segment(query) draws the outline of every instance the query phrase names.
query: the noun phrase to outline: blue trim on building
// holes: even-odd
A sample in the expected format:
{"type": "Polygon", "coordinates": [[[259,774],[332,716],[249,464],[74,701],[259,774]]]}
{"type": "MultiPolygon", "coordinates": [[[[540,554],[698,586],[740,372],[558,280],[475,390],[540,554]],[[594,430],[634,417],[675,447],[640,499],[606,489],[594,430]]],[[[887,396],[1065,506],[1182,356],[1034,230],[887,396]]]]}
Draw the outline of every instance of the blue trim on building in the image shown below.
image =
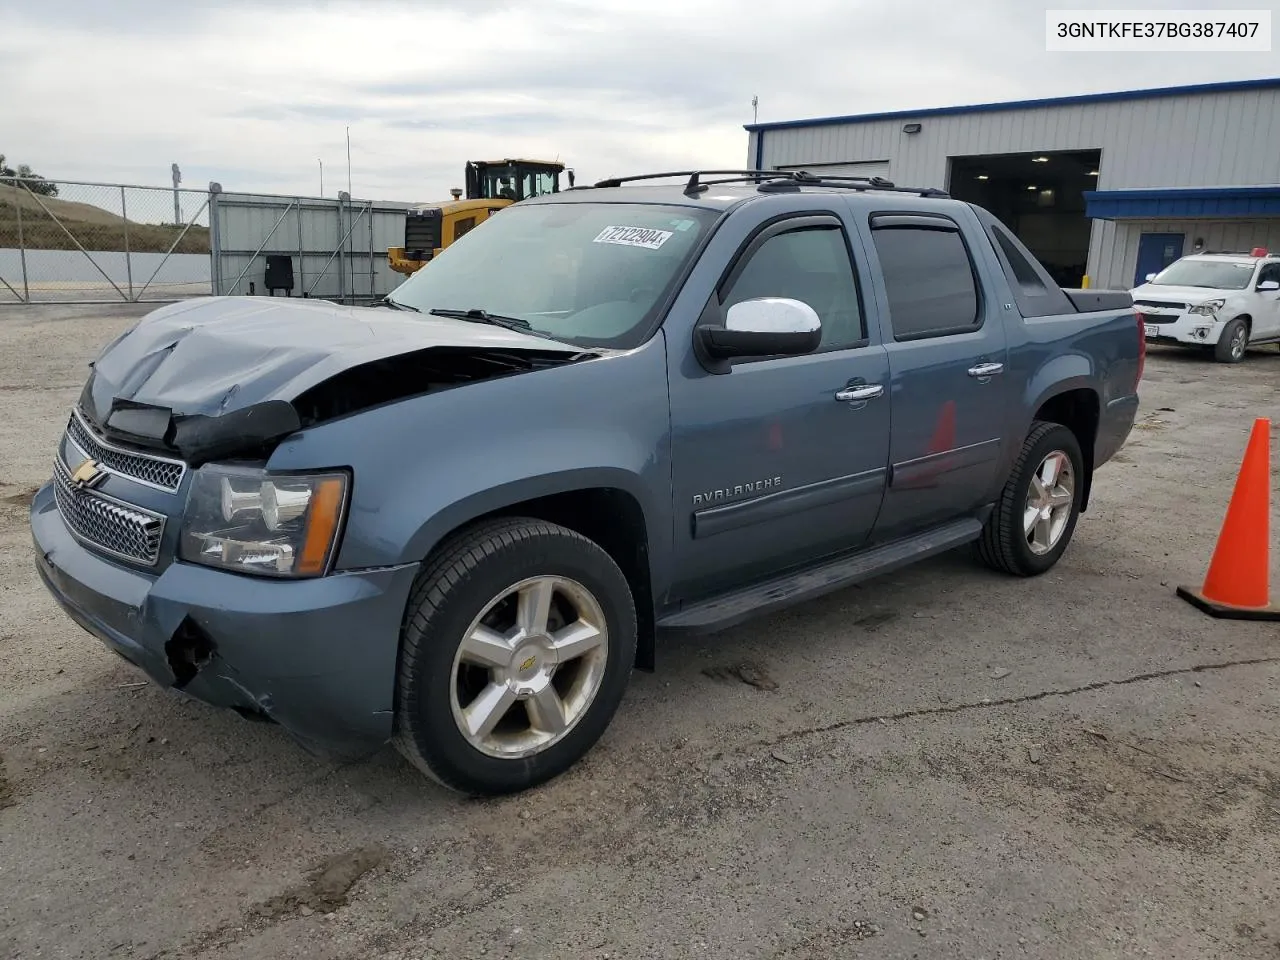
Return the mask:
{"type": "Polygon", "coordinates": [[[1251,217],[1280,217],[1280,185],[1270,186],[1203,188],[1142,189],[1084,192],[1086,218],[1106,220],[1133,219],[1209,219],[1251,217]]]}
{"type": "Polygon", "coordinates": [[[1126,101],[1182,96],[1280,88],[1280,77],[1233,81],[1076,95],[1062,97],[931,108],[842,116],[823,117],[808,119],[744,125],[744,129],[751,132],[779,129],[814,127],[896,119],[916,119],[931,117],[1126,101]]]}

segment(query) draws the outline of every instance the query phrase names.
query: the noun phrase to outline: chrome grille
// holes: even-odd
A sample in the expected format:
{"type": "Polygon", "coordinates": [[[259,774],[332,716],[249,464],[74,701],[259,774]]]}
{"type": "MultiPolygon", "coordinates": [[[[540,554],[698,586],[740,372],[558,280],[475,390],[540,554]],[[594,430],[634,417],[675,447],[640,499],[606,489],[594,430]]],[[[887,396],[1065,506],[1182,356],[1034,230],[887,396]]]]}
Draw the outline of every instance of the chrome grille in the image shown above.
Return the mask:
{"type": "Polygon", "coordinates": [[[55,461],[54,488],[57,505],[67,527],[82,541],[120,558],[152,566],[157,562],[165,525],[165,517],[121,502],[92,490],[79,488],[73,482],[68,467],[58,457],[55,461]]]}
{"type": "Polygon", "coordinates": [[[107,443],[93,434],[79,410],[74,410],[68,424],[67,434],[75,445],[107,471],[159,489],[175,492],[180,488],[187,467],[181,462],[126,450],[107,443]]]}

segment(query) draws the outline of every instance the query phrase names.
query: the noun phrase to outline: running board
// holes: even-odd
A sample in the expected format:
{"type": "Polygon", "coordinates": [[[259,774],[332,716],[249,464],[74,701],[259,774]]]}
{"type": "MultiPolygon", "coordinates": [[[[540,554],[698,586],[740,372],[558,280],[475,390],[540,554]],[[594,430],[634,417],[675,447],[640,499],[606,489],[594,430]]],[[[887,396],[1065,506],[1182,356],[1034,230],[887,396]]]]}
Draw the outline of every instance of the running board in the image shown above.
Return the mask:
{"type": "Polygon", "coordinates": [[[852,555],[844,555],[817,566],[781,576],[692,605],[659,620],[656,627],[660,633],[671,635],[696,635],[718,632],[752,618],[794,605],[941,554],[978,539],[983,529],[981,522],[973,517],[943,525],[921,534],[870,548],[852,555]]]}

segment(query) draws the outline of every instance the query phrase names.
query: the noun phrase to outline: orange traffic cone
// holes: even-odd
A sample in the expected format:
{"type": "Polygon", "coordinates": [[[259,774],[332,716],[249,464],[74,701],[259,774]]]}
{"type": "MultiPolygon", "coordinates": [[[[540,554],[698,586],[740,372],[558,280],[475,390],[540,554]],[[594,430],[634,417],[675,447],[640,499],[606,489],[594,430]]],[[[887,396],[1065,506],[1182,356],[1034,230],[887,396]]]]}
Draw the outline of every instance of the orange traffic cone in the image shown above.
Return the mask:
{"type": "Polygon", "coordinates": [[[1280,620],[1280,609],[1269,602],[1270,440],[1270,420],[1258,417],[1255,422],[1215,549],[1201,591],[1180,585],[1176,594],[1211,616],[1230,619],[1280,620]]]}

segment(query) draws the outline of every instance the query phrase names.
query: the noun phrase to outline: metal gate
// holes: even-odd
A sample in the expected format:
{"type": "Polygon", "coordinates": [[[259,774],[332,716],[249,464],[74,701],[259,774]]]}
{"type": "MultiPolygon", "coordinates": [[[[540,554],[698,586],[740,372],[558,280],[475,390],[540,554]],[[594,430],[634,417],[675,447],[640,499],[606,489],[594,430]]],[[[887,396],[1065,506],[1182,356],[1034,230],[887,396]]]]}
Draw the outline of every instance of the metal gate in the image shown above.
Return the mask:
{"type": "Polygon", "coordinates": [[[407,204],[352,199],[344,192],[333,199],[223,192],[217,183],[210,185],[213,275],[212,288],[215,295],[278,295],[327,299],[347,303],[369,302],[385,295],[404,278],[388,269],[386,248],[402,243],[407,204]]]}

